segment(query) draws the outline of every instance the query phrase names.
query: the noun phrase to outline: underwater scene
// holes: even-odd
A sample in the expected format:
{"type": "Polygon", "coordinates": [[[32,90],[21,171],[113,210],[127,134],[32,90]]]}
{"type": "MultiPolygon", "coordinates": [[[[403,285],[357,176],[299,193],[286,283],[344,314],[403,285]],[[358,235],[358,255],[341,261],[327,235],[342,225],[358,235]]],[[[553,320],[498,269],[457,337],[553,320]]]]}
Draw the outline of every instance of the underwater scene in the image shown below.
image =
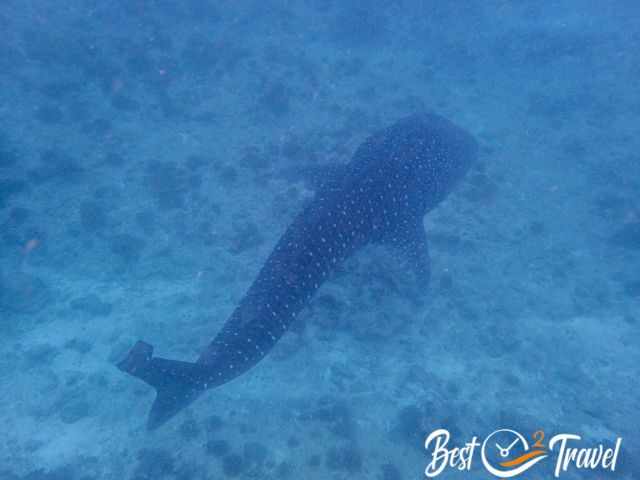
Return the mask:
{"type": "Polygon", "coordinates": [[[640,479],[640,3],[635,1],[229,0],[3,0],[0,4],[0,414],[0,480],[437,479],[640,479]]]}

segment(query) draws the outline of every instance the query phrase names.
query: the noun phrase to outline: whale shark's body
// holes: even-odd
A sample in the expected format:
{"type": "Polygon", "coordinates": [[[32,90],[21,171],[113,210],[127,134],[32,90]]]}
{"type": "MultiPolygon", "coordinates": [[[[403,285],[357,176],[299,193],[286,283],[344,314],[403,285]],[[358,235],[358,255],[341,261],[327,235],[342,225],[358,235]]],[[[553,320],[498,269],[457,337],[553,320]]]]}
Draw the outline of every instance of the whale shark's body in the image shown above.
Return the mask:
{"type": "Polygon", "coordinates": [[[194,363],[153,357],[152,346],[139,340],[118,367],[157,388],[157,396],[149,416],[148,428],[153,429],[165,422],[207,389],[227,382],[250,369],[268,353],[320,286],[343,261],[362,246],[373,241],[393,244],[404,253],[426,283],[429,275],[429,260],[422,217],[440,202],[465,173],[477,156],[477,144],[469,134],[442,117],[427,112],[407,117],[369,137],[357,150],[352,160],[343,170],[321,186],[314,198],[293,221],[279,241],[246,294],[216,337],[194,363]]]}

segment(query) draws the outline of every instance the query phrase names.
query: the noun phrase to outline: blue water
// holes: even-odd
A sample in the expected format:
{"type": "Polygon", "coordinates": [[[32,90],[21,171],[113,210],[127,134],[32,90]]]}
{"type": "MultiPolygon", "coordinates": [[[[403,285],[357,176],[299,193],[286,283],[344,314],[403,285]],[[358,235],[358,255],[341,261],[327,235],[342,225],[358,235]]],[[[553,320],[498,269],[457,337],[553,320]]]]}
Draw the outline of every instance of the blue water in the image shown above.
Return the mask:
{"type": "MultiPolygon", "coordinates": [[[[132,0],[64,0],[57,2],[5,0],[0,5],[0,421],[0,480],[292,478],[397,480],[422,478],[432,456],[423,446],[428,433],[446,427],[453,448],[502,428],[516,429],[530,441],[536,430],[545,431],[545,447],[555,433],[580,434],[576,447],[612,446],[622,437],[615,471],[569,469],[558,478],[640,478],[640,267],[640,89],[640,6],[634,1],[507,2],[503,1],[428,2],[132,0]],[[346,162],[367,135],[421,109],[437,112],[469,131],[480,143],[479,161],[458,187],[424,222],[430,247],[432,277],[429,286],[419,285],[383,246],[370,245],[340,268],[269,355],[246,375],[207,393],[156,432],[147,432],[144,424],[155,394],[152,388],[114,367],[138,338],[151,342],[161,356],[194,361],[229,316],[291,220],[312,197],[320,166],[346,162]]],[[[477,450],[470,471],[447,468],[436,479],[489,478],[477,450]]],[[[557,448],[524,477],[553,478],[557,448]]]]}

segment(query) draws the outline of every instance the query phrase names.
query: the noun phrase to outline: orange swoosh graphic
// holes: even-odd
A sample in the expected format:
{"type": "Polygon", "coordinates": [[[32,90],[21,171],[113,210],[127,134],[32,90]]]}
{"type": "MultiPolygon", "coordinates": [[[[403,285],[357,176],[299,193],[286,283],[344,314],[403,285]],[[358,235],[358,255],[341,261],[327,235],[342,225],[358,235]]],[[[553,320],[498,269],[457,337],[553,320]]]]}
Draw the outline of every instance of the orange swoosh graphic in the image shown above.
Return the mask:
{"type": "Polygon", "coordinates": [[[510,467],[517,466],[525,462],[530,459],[546,453],[546,450],[536,450],[522,455],[512,460],[500,463],[501,467],[510,467]]]}

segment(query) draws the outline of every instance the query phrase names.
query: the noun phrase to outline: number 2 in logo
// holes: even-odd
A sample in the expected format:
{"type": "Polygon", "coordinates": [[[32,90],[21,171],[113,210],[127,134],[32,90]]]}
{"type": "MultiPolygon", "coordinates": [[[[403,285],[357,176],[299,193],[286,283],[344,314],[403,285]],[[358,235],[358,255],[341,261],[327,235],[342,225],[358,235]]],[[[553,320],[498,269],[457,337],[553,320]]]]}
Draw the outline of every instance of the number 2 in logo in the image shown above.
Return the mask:
{"type": "Polygon", "coordinates": [[[543,442],[545,436],[543,430],[538,430],[532,434],[532,437],[535,442],[532,446],[532,448],[540,449],[544,449],[545,448],[542,442],[543,442]]]}

